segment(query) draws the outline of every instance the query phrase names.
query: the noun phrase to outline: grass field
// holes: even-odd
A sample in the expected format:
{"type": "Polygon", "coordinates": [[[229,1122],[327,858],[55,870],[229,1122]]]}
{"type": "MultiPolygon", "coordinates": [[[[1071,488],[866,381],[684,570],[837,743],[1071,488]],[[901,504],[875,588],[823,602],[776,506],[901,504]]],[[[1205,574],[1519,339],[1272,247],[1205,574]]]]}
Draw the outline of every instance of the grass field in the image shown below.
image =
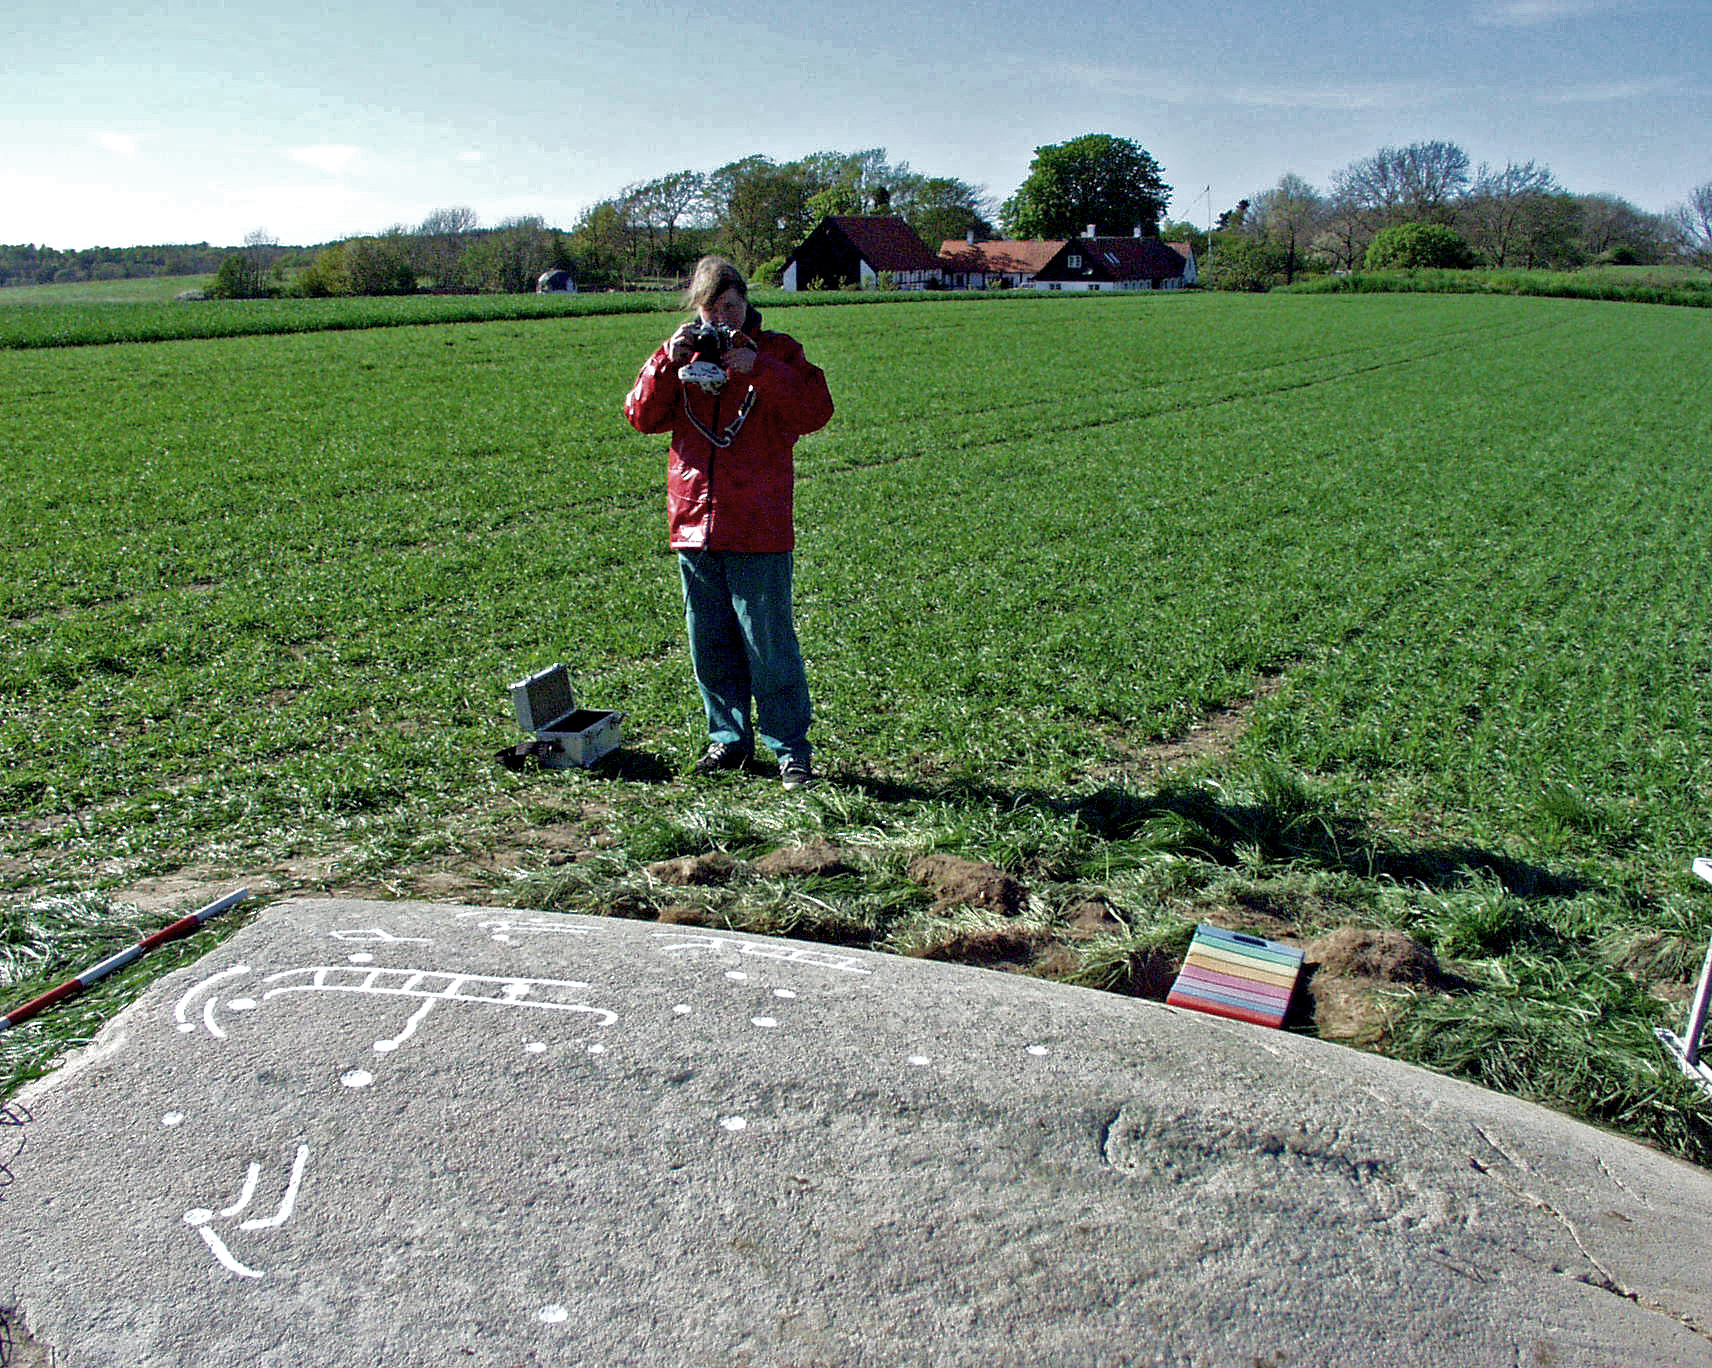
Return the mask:
{"type": "MultiPolygon", "coordinates": [[[[996,301],[769,310],[829,372],[839,416],[799,448],[799,613],[831,784],[790,797],[762,779],[685,780],[700,743],[671,559],[663,549],[663,441],[630,432],[618,404],[664,324],[660,315],[587,316],[0,352],[0,508],[8,525],[1,692],[0,985],[20,1001],[166,917],[170,893],[236,886],[432,896],[633,915],[692,915],[720,924],[999,963],[1140,992],[1207,915],[1307,938],[1346,925],[1404,930],[1439,957],[1441,979],[1386,989],[1371,1043],[1712,1161],[1712,1117],[1649,1034],[1671,1023],[1712,928],[1712,894],[1686,868],[1712,845],[1712,631],[1704,590],[1712,533],[1712,403],[1700,378],[1712,325],[1703,311],[1539,299],[1354,295],[996,301]],[[505,683],[555,659],[569,663],[585,701],[629,714],[623,762],[593,773],[511,774],[491,759],[514,735],[505,683]],[[680,889],[645,873],[646,862],[720,849],[744,859],[819,836],[848,852],[846,870],[793,881],[741,867],[726,884],[680,889]],[[994,862],[1029,889],[1021,914],[935,906],[908,867],[932,852],[994,862]],[[1092,904],[1104,928],[1071,934],[1092,904]]],[[[0,1079],[29,1077],[163,969],[206,947],[211,931],[37,1024],[0,1036],[0,1079]]]]}

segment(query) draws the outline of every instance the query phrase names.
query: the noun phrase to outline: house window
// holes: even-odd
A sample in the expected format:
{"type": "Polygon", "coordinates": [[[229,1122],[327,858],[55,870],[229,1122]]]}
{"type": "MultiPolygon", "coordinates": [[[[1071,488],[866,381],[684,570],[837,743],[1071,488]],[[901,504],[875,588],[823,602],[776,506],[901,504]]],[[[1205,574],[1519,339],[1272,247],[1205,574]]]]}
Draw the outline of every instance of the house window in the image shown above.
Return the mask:
{"type": "Polygon", "coordinates": [[[1078,254],[1072,254],[1067,257],[1067,267],[1071,269],[1077,269],[1081,267],[1082,263],[1082,257],[1078,254]]]}

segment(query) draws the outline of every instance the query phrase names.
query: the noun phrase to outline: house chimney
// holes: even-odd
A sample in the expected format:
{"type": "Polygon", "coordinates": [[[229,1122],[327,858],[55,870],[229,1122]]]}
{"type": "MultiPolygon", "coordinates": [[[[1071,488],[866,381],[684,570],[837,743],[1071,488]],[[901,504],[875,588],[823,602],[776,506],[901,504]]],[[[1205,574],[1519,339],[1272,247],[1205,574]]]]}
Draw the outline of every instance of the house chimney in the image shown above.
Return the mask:
{"type": "Polygon", "coordinates": [[[1133,238],[1140,239],[1144,237],[1143,225],[1137,224],[1133,230],[1133,238]]]}
{"type": "Polygon", "coordinates": [[[1085,236],[1089,238],[1093,238],[1097,236],[1096,225],[1091,223],[1087,225],[1085,236]]]}
{"type": "Polygon", "coordinates": [[[969,228],[966,233],[966,242],[970,245],[974,245],[976,241],[976,230],[973,228],[969,228]]]}

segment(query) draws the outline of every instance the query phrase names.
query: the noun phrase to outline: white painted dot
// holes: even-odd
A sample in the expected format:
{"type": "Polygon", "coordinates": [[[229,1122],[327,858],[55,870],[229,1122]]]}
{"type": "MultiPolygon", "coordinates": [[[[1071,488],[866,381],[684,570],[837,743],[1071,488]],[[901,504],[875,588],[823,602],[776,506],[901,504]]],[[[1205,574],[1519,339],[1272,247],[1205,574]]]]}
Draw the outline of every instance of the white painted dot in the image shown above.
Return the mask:
{"type": "Polygon", "coordinates": [[[741,971],[725,971],[725,977],[730,980],[735,981],[748,981],[749,975],[741,971]]]}
{"type": "Polygon", "coordinates": [[[690,1015],[693,1009],[689,1004],[680,1004],[675,1005],[672,1010],[676,1016],[690,1015]]]}
{"type": "Polygon", "coordinates": [[[600,1055],[606,1053],[607,1047],[603,1044],[597,1044],[589,1045],[587,1052],[591,1055],[600,1055]]]}
{"type": "Polygon", "coordinates": [[[791,1000],[796,999],[798,995],[795,991],[787,989],[775,989],[772,994],[780,999],[791,1000]]]}
{"type": "Polygon", "coordinates": [[[168,1112],[162,1116],[162,1125],[169,1127],[175,1127],[181,1124],[185,1119],[183,1114],[178,1112],[168,1112]]]}
{"type": "Polygon", "coordinates": [[[772,1028],[777,1026],[778,1022],[776,1018],[763,1016],[751,1018],[751,1024],[758,1027],[765,1028],[772,1028]]]}
{"type": "Polygon", "coordinates": [[[197,1027],[192,1023],[180,1023],[177,1029],[182,1033],[189,1033],[194,1031],[197,1027]]]}
{"type": "Polygon", "coordinates": [[[569,1319],[569,1311],[565,1306],[555,1304],[542,1307],[538,1318],[543,1322],[549,1324],[561,1324],[569,1319]]]}
{"type": "Polygon", "coordinates": [[[373,962],[374,956],[368,953],[355,953],[348,956],[349,962],[357,964],[365,964],[373,962]]]}
{"type": "Polygon", "coordinates": [[[395,1039],[375,1041],[372,1048],[377,1052],[384,1053],[388,1053],[397,1049],[401,1042],[395,1039]]]}
{"type": "Polygon", "coordinates": [[[539,1054],[544,1053],[547,1049],[547,1045],[543,1042],[533,1041],[525,1044],[524,1048],[528,1052],[534,1054],[539,1054]]]}
{"type": "Polygon", "coordinates": [[[259,1004],[255,999],[245,998],[237,998],[229,1001],[227,1005],[232,1011],[247,1011],[256,1009],[259,1004]]]}
{"type": "Polygon", "coordinates": [[[724,1129],[730,1132],[737,1132],[746,1129],[747,1123],[745,1118],[733,1115],[720,1118],[718,1124],[724,1129]]]}
{"type": "Polygon", "coordinates": [[[186,1211],[183,1217],[185,1222],[194,1226],[200,1226],[209,1222],[213,1216],[213,1211],[206,1209],[197,1208],[186,1211]]]}
{"type": "Polygon", "coordinates": [[[929,1057],[924,1055],[910,1055],[907,1061],[911,1066],[920,1067],[926,1066],[931,1062],[929,1057]]]}
{"type": "Polygon", "coordinates": [[[374,1076],[366,1070],[356,1069],[347,1072],[341,1076],[341,1081],[344,1086],[351,1088],[360,1088],[368,1086],[374,1082],[374,1076]]]}
{"type": "Polygon", "coordinates": [[[1026,1053],[1035,1056],[1046,1056],[1049,1052],[1048,1048],[1042,1045],[1037,1044],[1033,1044],[1026,1047],[1026,1053]]]}

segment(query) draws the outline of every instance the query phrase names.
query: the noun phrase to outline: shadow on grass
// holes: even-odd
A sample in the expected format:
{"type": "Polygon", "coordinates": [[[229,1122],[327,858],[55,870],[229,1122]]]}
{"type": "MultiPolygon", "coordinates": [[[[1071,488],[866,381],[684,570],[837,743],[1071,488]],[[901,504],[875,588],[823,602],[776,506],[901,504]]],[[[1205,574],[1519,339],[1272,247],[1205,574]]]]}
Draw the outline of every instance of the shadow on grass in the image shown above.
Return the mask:
{"type": "Polygon", "coordinates": [[[1029,806],[1076,823],[1103,840],[1136,844],[1233,868],[1248,862],[1255,853],[1268,862],[1305,864],[1358,877],[1453,891],[1485,881],[1494,881],[1510,896],[1524,900],[1566,898],[1598,889],[1594,883],[1501,853],[1462,843],[1409,850],[1334,809],[1296,777],[1278,768],[1261,768],[1248,795],[1222,795],[1201,786],[1168,781],[1152,794],[1110,786],[1085,795],[1064,796],[1033,788],[1004,788],[964,777],[939,783],[914,783],[850,775],[831,776],[834,783],[882,803],[920,802],[1014,810],[1029,806]]]}

